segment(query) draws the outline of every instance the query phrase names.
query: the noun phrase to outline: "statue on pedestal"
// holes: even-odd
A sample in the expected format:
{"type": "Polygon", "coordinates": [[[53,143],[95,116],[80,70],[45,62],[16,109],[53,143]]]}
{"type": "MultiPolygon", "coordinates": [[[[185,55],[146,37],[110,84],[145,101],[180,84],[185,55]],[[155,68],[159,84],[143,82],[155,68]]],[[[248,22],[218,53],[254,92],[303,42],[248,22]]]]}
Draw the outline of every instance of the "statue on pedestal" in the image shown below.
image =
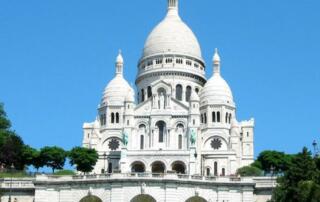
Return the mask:
{"type": "Polygon", "coordinates": [[[165,98],[163,92],[161,92],[159,96],[159,109],[164,109],[165,107],[165,98]]]}
{"type": "Polygon", "coordinates": [[[197,134],[196,133],[194,129],[193,128],[190,132],[190,141],[192,145],[195,145],[196,141],[197,134]]]}

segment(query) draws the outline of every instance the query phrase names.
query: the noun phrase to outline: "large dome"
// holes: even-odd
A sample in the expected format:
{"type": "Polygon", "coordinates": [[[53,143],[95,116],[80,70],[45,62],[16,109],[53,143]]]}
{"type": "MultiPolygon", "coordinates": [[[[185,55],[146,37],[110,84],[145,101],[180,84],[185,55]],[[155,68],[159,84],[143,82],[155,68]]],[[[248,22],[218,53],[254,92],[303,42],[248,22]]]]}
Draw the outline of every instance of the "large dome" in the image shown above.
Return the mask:
{"type": "Polygon", "coordinates": [[[144,58],[158,54],[169,53],[185,55],[194,57],[198,59],[202,60],[201,49],[197,39],[192,31],[181,19],[178,14],[178,7],[169,7],[167,15],[164,20],[161,21],[153,30],[148,37],[145,43],[142,58],[144,58]]]}

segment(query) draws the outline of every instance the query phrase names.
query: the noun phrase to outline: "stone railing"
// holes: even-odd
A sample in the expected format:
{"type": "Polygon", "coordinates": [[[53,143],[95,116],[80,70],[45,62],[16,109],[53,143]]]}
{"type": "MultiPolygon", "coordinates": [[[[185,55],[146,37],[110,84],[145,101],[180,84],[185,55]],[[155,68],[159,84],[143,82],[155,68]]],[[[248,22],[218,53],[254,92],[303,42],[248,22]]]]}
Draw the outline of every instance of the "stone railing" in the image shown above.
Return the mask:
{"type": "Polygon", "coordinates": [[[36,178],[37,181],[47,181],[45,180],[54,181],[79,181],[77,180],[84,181],[82,180],[88,181],[93,180],[124,179],[164,179],[169,180],[192,181],[199,181],[228,183],[244,182],[253,183],[252,178],[243,178],[226,176],[224,177],[207,176],[195,175],[189,175],[170,173],[116,173],[111,174],[88,175],[63,176],[41,175],[37,175],[36,178]]]}
{"type": "Polygon", "coordinates": [[[3,178],[5,179],[0,179],[0,188],[3,189],[34,189],[33,178],[25,178],[21,179],[13,178],[12,179],[8,178],[3,178]]]}
{"type": "Polygon", "coordinates": [[[271,189],[276,187],[277,183],[277,177],[253,177],[253,180],[256,184],[256,188],[260,189],[271,188],[271,189]]]}

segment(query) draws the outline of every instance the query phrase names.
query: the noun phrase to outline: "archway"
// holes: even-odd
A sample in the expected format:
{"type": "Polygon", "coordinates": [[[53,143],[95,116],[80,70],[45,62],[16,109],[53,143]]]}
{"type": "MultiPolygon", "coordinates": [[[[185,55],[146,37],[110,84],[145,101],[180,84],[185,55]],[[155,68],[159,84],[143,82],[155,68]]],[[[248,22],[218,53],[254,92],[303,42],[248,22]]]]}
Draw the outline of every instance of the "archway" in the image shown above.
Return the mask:
{"type": "Polygon", "coordinates": [[[145,166],[142,162],[138,161],[133,163],[132,162],[131,172],[134,173],[141,173],[145,172],[145,166]]]}
{"type": "Polygon", "coordinates": [[[151,166],[152,168],[152,173],[164,173],[165,171],[165,164],[159,161],[154,162],[151,166]]]}
{"type": "Polygon", "coordinates": [[[175,161],[177,162],[172,163],[172,171],[174,171],[179,174],[185,174],[186,172],[186,167],[184,163],[180,161],[175,161]]]}
{"type": "Polygon", "coordinates": [[[193,196],[195,197],[192,197],[185,201],[188,202],[206,202],[208,201],[203,198],[198,196],[193,196]]]}
{"type": "Polygon", "coordinates": [[[131,202],[156,202],[156,201],[152,196],[144,194],[140,194],[142,195],[138,195],[134,197],[134,198],[129,201],[131,202]]]}
{"type": "Polygon", "coordinates": [[[87,196],[83,198],[79,201],[82,202],[102,202],[102,200],[96,196],[87,196]]]}

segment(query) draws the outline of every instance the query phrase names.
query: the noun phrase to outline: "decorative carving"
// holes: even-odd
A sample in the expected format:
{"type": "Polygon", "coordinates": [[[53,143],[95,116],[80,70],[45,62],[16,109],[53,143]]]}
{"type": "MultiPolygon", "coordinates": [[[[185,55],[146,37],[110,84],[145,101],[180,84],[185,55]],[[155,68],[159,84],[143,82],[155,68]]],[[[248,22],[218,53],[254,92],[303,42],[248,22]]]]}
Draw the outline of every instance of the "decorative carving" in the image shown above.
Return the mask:
{"type": "Polygon", "coordinates": [[[93,190],[91,186],[88,191],[88,196],[92,196],[93,194],[93,190]]]}
{"type": "Polygon", "coordinates": [[[109,142],[108,147],[109,145],[109,149],[113,150],[117,150],[118,149],[120,144],[118,140],[117,139],[113,139],[109,142]]]}
{"type": "Polygon", "coordinates": [[[199,196],[199,188],[197,186],[195,189],[195,196],[199,196]]]}
{"type": "Polygon", "coordinates": [[[145,194],[146,183],[145,185],[144,181],[141,185],[141,194],[145,194]]]}
{"type": "Polygon", "coordinates": [[[216,138],[212,140],[211,143],[211,147],[216,150],[220,149],[222,145],[222,143],[220,139],[216,138]]]}

